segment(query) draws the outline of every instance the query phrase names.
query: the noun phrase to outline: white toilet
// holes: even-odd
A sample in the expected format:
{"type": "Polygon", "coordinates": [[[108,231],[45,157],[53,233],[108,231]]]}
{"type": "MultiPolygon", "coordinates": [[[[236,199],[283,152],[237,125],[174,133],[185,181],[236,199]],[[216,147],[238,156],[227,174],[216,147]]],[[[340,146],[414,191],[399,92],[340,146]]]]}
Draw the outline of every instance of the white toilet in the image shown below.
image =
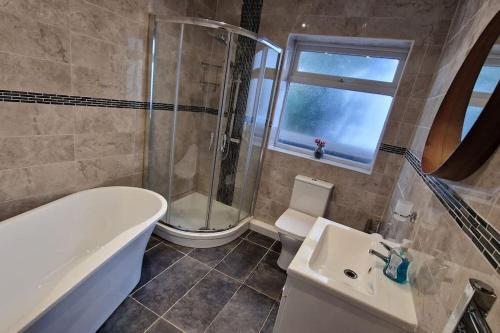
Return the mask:
{"type": "Polygon", "coordinates": [[[323,216],[325,212],[330,194],[334,184],[300,175],[296,175],[289,207],[278,219],[275,224],[282,246],[281,253],[277,262],[279,267],[286,270],[297,252],[303,241],[309,232],[317,217],[323,216]]]}

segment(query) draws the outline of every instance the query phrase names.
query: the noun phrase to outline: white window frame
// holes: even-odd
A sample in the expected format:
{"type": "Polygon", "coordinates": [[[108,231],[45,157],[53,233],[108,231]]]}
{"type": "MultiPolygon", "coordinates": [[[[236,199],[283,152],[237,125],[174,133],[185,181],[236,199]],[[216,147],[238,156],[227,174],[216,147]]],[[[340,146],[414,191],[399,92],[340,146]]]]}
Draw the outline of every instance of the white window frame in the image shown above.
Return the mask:
{"type": "Polygon", "coordinates": [[[381,40],[353,38],[339,40],[328,42],[311,40],[307,37],[303,40],[291,37],[291,43],[288,52],[290,56],[288,68],[284,70],[281,85],[285,86],[276,104],[275,117],[268,146],[269,149],[282,152],[364,173],[371,174],[392,107],[396,93],[409,53],[411,42],[407,41],[381,40]],[[318,160],[313,157],[311,149],[304,148],[278,142],[279,134],[288,96],[290,83],[297,83],[379,94],[394,97],[378,142],[374,158],[371,164],[367,164],[343,158],[325,154],[323,158],[318,160]],[[327,52],[331,53],[392,58],[400,60],[392,82],[387,82],[304,72],[298,71],[298,59],[301,51],[327,52]],[[348,43],[354,40],[355,43],[348,43]]]}

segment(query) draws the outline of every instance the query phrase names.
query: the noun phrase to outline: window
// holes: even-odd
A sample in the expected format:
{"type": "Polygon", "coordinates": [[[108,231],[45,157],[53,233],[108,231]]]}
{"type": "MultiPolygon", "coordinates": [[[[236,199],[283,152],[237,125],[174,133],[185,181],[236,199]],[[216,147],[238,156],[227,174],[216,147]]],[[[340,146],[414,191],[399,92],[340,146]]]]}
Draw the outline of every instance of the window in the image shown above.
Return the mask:
{"type": "Polygon", "coordinates": [[[290,65],[281,87],[281,106],[278,102],[270,144],[270,148],[310,158],[315,147],[315,137],[326,141],[324,161],[330,163],[369,173],[372,168],[409,48],[409,42],[389,41],[385,44],[380,41],[371,40],[365,45],[358,40],[352,44],[344,42],[316,42],[308,40],[294,40],[293,45],[293,53],[289,61],[290,65]]]}

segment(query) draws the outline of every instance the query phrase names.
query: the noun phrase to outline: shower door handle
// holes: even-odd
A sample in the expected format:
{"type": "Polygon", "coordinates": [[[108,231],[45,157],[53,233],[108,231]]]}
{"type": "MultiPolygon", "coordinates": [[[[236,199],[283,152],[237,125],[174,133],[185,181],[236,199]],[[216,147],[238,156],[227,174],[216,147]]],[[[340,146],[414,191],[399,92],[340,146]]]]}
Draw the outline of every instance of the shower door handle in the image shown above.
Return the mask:
{"type": "Polygon", "coordinates": [[[209,149],[207,150],[211,151],[213,146],[214,137],[214,133],[212,131],[210,134],[210,138],[209,149]]]}
{"type": "Polygon", "coordinates": [[[225,151],[227,140],[227,136],[225,133],[223,136],[223,140],[220,148],[222,153],[226,152],[225,151]]]}

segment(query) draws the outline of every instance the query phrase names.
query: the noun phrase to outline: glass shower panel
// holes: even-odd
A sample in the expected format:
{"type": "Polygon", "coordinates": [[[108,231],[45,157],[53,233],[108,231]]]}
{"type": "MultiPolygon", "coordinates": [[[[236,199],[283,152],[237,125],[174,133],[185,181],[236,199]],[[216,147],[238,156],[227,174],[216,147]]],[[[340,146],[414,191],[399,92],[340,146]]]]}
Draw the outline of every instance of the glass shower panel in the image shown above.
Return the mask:
{"type": "Polygon", "coordinates": [[[253,77],[255,61],[259,62],[258,53],[257,42],[247,37],[235,35],[232,41],[232,51],[230,57],[231,62],[230,77],[228,83],[228,90],[220,133],[220,146],[216,161],[216,167],[214,177],[210,224],[210,228],[218,230],[229,228],[239,223],[240,198],[243,191],[243,177],[246,167],[248,146],[244,141],[249,139],[244,134],[251,126],[251,111],[253,107],[257,90],[257,85],[253,77]]]}
{"type": "Polygon", "coordinates": [[[171,157],[171,168],[170,207],[169,224],[180,229],[192,231],[202,231],[207,230],[207,223],[210,188],[215,156],[217,150],[219,102],[224,81],[224,70],[227,45],[228,33],[206,27],[191,25],[184,25],[179,77],[178,106],[174,114],[174,131],[172,137],[173,151],[171,157]]]}
{"type": "Polygon", "coordinates": [[[152,78],[153,82],[152,87],[152,104],[154,107],[150,110],[149,133],[148,138],[149,142],[147,182],[148,188],[168,198],[169,191],[171,144],[173,125],[173,106],[175,99],[176,68],[179,43],[180,39],[180,24],[158,21],[156,25],[156,33],[154,41],[155,56],[150,65],[153,74],[152,78]]]}
{"type": "Polygon", "coordinates": [[[244,136],[249,138],[242,141],[248,146],[244,149],[248,151],[247,160],[247,170],[244,178],[243,191],[241,198],[241,209],[239,219],[241,220],[249,216],[251,211],[257,184],[261,153],[264,148],[265,135],[266,125],[271,112],[272,102],[272,95],[278,64],[279,53],[272,49],[262,45],[259,47],[263,59],[260,68],[254,68],[252,77],[258,90],[256,94],[255,109],[250,119],[252,126],[248,126],[248,130],[244,132],[244,136]]]}

